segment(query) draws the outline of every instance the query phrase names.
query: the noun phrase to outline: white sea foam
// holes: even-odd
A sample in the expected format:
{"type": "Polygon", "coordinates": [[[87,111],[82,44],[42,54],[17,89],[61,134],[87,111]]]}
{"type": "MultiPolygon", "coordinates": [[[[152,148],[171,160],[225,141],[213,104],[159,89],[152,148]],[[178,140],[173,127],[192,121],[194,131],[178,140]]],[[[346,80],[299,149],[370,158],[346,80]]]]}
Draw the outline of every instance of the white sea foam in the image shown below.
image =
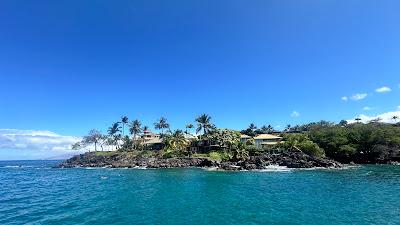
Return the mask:
{"type": "Polygon", "coordinates": [[[202,169],[208,171],[216,171],[220,169],[217,167],[199,167],[202,169]]]}
{"type": "Polygon", "coordinates": [[[269,165],[267,166],[263,169],[257,171],[264,172],[290,172],[294,169],[289,168],[285,166],[273,165],[269,165]]]}
{"type": "Polygon", "coordinates": [[[103,169],[100,167],[84,167],[84,169],[89,170],[103,169]]]}
{"type": "Polygon", "coordinates": [[[143,166],[136,166],[134,167],[132,168],[134,169],[145,170],[149,169],[147,167],[143,166]]]}
{"type": "Polygon", "coordinates": [[[8,166],[3,166],[3,168],[19,168],[22,166],[18,166],[12,165],[13,166],[10,165],[6,165],[8,166]]]}
{"type": "Polygon", "coordinates": [[[8,165],[0,167],[1,168],[33,168],[33,166],[29,166],[19,165],[8,165]]]}

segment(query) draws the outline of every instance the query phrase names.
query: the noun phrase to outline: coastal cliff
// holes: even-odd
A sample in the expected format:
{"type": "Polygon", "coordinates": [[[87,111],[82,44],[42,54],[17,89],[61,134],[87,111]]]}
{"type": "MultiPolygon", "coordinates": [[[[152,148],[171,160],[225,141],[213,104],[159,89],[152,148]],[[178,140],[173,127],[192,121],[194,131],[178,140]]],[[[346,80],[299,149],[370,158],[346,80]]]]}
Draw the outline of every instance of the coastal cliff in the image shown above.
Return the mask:
{"type": "Polygon", "coordinates": [[[216,167],[223,170],[257,170],[264,169],[269,166],[274,165],[285,166],[289,168],[314,168],[318,167],[331,168],[340,168],[342,165],[336,161],[321,157],[313,157],[301,152],[291,152],[279,154],[264,154],[257,156],[252,156],[242,160],[217,161],[204,157],[186,157],[168,158],[146,157],[134,156],[117,152],[109,155],[98,155],[92,152],[75,156],[67,160],[59,165],[60,168],[85,167],[99,167],[122,168],[133,168],[137,167],[152,168],[176,168],[199,167],[216,167]]]}

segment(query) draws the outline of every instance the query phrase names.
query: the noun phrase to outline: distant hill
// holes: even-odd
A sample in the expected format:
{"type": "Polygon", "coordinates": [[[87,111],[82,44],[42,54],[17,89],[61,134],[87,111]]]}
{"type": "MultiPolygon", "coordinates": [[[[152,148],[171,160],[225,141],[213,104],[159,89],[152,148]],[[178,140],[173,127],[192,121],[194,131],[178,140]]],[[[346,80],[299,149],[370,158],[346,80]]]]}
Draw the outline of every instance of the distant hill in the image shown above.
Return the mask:
{"type": "Polygon", "coordinates": [[[54,156],[47,158],[41,159],[44,160],[65,160],[70,158],[76,155],[80,154],[80,152],[77,152],[73,153],[69,153],[61,155],[54,156]]]}

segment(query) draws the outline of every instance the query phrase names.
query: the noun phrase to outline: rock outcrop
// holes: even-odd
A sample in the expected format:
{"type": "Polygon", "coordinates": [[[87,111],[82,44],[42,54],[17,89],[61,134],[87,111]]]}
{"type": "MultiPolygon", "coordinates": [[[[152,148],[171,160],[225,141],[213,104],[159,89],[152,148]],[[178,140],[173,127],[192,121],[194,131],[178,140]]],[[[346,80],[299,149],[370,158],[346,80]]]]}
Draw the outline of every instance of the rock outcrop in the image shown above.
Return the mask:
{"type": "Polygon", "coordinates": [[[289,152],[291,153],[273,154],[266,154],[258,156],[252,156],[245,160],[237,161],[238,162],[233,161],[221,162],[219,166],[223,169],[228,170],[254,170],[265,169],[267,166],[274,165],[284,166],[288,168],[315,168],[319,167],[328,168],[339,168],[343,166],[336,161],[325,158],[317,157],[313,157],[308,155],[301,152],[289,152]]]}
{"type": "Polygon", "coordinates": [[[59,167],[63,168],[80,167],[100,167],[123,168],[145,167],[146,168],[175,168],[198,167],[217,167],[224,170],[257,170],[266,168],[267,166],[274,165],[285,166],[289,168],[313,168],[317,167],[334,168],[338,168],[342,166],[340,163],[326,158],[314,157],[308,155],[301,152],[287,152],[289,153],[273,154],[265,154],[257,156],[252,156],[244,160],[236,160],[218,162],[207,158],[179,157],[180,158],[148,158],[116,153],[108,156],[97,155],[94,153],[87,153],[75,156],[60,164],[59,167]]]}

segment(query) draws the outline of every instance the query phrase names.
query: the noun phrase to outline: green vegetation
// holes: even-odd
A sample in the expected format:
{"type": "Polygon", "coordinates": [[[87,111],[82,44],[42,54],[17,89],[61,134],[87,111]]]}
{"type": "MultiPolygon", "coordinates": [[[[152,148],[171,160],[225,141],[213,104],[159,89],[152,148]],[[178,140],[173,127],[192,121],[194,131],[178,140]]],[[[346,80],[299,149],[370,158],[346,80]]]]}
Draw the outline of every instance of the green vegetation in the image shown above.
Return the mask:
{"type": "Polygon", "coordinates": [[[116,154],[116,152],[112,151],[98,151],[94,153],[97,155],[95,156],[111,156],[116,154]]]}
{"type": "Polygon", "coordinates": [[[315,126],[310,129],[308,133],[309,138],[320,146],[325,152],[326,156],[342,162],[348,162],[353,161],[357,163],[384,163],[393,159],[399,156],[400,142],[400,127],[389,124],[375,123],[363,124],[353,124],[345,126],[336,125],[326,126],[315,126]]]}
{"type": "Polygon", "coordinates": [[[188,153],[187,149],[190,144],[190,141],[185,138],[184,133],[180,130],[176,130],[175,132],[168,134],[164,135],[163,140],[165,146],[164,147],[165,155],[170,157],[173,156],[181,156],[188,155],[188,153]]]}
{"type": "Polygon", "coordinates": [[[285,137],[285,141],[279,146],[285,149],[293,149],[300,150],[307,154],[314,156],[318,156],[321,157],[325,155],[324,150],[320,148],[318,144],[313,142],[308,136],[307,134],[286,134],[285,137]]]}
{"type": "Polygon", "coordinates": [[[198,132],[203,131],[203,135],[207,134],[208,133],[213,129],[216,127],[209,121],[211,121],[211,117],[209,115],[205,114],[203,114],[195,119],[196,123],[197,121],[197,126],[196,133],[200,133],[198,132]]]}
{"type": "Polygon", "coordinates": [[[244,134],[248,135],[252,137],[254,137],[260,134],[270,134],[274,132],[274,128],[270,125],[263,125],[259,130],[257,127],[254,123],[251,123],[247,129],[241,131],[242,134],[244,134]]]}
{"type": "MultiPolygon", "coordinates": [[[[98,156],[108,156],[114,154],[116,149],[121,154],[130,154],[135,156],[148,157],[207,157],[216,161],[229,160],[239,161],[254,156],[268,153],[275,154],[290,151],[301,151],[311,156],[326,157],[345,163],[353,162],[358,163],[387,163],[391,161],[400,161],[400,123],[394,124],[381,123],[378,118],[365,125],[356,119],[356,123],[350,124],[343,120],[336,124],[328,121],[322,121],[293,126],[289,125],[281,132],[275,131],[271,125],[265,125],[259,128],[254,124],[250,124],[248,128],[239,132],[234,130],[217,128],[212,122],[210,115],[202,114],[194,120],[196,125],[189,123],[185,126],[186,130],[171,130],[166,118],[162,117],[154,123],[155,129],[161,131],[161,137],[155,135],[145,138],[144,131],[148,132],[148,126],[143,126],[139,120],[129,121],[127,116],[121,117],[121,122],[115,122],[107,129],[107,136],[96,130],[92,130],[79,142],[73,145],[73,149],[81,149],[94,150],[98,156]],[[283,137],[282,141],[277,144],[255,142],[259,134],[274,134],[283,137]],[[129,129],[129,135],[125,135],[125,124],[129,129]],[[190,130],[195,129],[197,135],[191,134],[190,130]],[[244,139],[240,140],[242,134],[249,135],[244,139]],[[98,152],[99,146],[102,152],[98,152]]],[[[398,117],[394,116],[392,121],[397,122],[398,117]]]]}
{"type": "Polygon", "coordinates": [[[232,157],[228,154],[223,152],[217,151],[210,151],[212,152],[200,154],[200,153],[193,154],[191,157],[196,158],[209,158],[216,161],[228,160],[232,157]]]}
{"type": "Polygon", "coordinates": [[[122,135],[124,138],[125,134],[125,124],[126,126],[129,122],[129,120],[127,116],[123,116],[121,117],[122,129],[122,135]]]}
{"type": "Polygon", "coordinates": [[[227,160],[230,159],[230,155],[228,153],[222,152],[218,152],[212,151],[214,152],[210,152],[208,155],[210,159],[217,161],[227,160]]]}
{"type": "Polygon", "coordinates": [[[354,124],[347,124],[346,120],[335,124],[325,121],[298,126],[296,132],[300,131],[301,133],[284,134],[285,142],[281,144],[281,147],[288,149],[296,148],[308,154],[318,156],[326,156],[340,162],[347,163],[351,162],[360,163],[386,163],[392,160],[399,161],[400,137],[400,128],[399,124],[392,124],[380,123],[379,120],[374,120],[367,124],[363,124],[358,122],[354,124]]]}
{"type": "Polygon", "coordinates": [[[161,130],[161,135],[165,134],[164,133],[164,129],[169,129],[170,126],[169,123],[168,123],[166,118],[162,117],[155,123],[154,124],[156,130],[161,130]]]}

